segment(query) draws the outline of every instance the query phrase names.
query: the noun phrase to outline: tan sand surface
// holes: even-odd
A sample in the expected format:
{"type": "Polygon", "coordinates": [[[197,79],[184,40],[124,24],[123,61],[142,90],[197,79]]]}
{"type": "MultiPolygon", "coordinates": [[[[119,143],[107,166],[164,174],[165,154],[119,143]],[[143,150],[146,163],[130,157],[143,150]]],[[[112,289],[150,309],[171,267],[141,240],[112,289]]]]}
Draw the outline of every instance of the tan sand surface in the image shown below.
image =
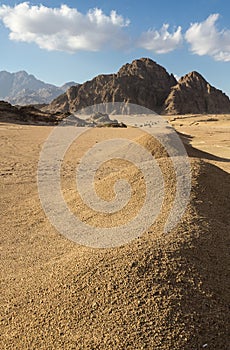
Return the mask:
{"type": "Polygon", "coordinates": [[[185,135],[184,139],[188,144],[188,141],[191,145],[200,150],[210,154],[210,161],[214,164],[223,169],[230,172],[230,115],[187,115],[182,116],[172,116],[168,118],[171,123],[176,129],[179,132],[185,135]]]}
{"type": "Polygon", "coordinates": [[[109,162],[97,173],[96,186],[99,194],[106,199],[113,197],[109,184],[121,175],[132,183],[134,198],[123,212],[108,217],[96,214],[84,206],[74,187],[76,165],[84,152],[101,139],[124,136],[139,141],[154,153],[162,170],[166,191],[162,209],[154,225],[141,237],[122,247],[110,249],[95,249],[82,246],[70,241],[56,231],[47,218],[41,206],[37,186],[37,165],[42,145],[52,130],[51,126],[33,126],[5,123],[0,124],[0,154],[1,232],[1,349],[55,349],[150,350],[195,350],[200,349],[229,350],[229,304],[230,300],[229,265],[230,200],[229,157],[229,116],[216,116],[217,121],[207,121],[205,116],[187,117],[169,117],[178,131],[184,134],[184,142],[193,144],[187,146],[192,166],[192,189],[190,202],[180,223],[167,235],[162,234],[164,224],[173,201],[175,192],[175,176],[170,159],[160,145],[134,129],[93,129],[71,148],[66,156],[62,169],[62,185],[64,198],[73,212],[91,225],[116,224],[124,222],[124,217],[131,218],[140,208],[144,200],[145,188],[141,174],[136,168],[121,162],[109,162]]]}

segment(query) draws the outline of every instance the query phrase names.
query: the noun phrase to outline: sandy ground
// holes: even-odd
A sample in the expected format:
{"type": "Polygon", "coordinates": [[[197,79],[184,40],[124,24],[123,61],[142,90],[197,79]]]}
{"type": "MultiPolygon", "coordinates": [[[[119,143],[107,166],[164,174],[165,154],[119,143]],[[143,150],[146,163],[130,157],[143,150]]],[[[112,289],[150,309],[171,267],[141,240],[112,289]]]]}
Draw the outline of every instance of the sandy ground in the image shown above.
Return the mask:
{"type": "MultiPolygon", "coordinates": [[[[229,203],[230,116],[211,116],[216,120],[210,120],[210,116],[170,117],[171,122],[179,132],[184,134],[184,141],[195,148],[189,147],[193,174],[191,198],[183,219],[169,235],[163,235],[162,230],[175,194],[175,176],[169,159],[158,144],[145,142],[155,154],[163,173],[167,191],[161,212],[155,223],[143,236],[124,246],[112,249],[94,249],[78,245],[59,234],[46,217],[39,199],[37,185],[37,165],[41,148],[53,127],[0,123],[0,150],[1,170],[0,174],[1,214],[1,349],[104,349],[195,350],[200,349],[229,350],[229,227],[230,208],[229,203]]],[[[145,189],[142,178],[138,170],[121,163],[111,163],[101,169],[97,176],[96,186],[99,194],[106,199],[113,196],[107,181],[121,174],[135,187],[134,197],[126,211],[111,217],[97,215],[84,206],[76,193],[74,185],[75,175],[74,169],[82,154],[94,144],[105,138],[125,136],[145,144],[139,133],[132,129],[99,129],[80,139],[80,143],[73,145],[65,159],[62,171],[62,184],[64,197],[72,211],[88,223],[98,226],[105,224],[112,225],[124,222],[124,217],[132,218],[144,201],[145,189]]]]}
{"type": "Polygon", "coordinates": [[[167,118],[176,129],[179,132],[185,135],[185,141],[200,150],[210,154],[210,161],[226,171],[230,172],[230,115],[195,115],[189,116],[173,116],[167,118]]]}

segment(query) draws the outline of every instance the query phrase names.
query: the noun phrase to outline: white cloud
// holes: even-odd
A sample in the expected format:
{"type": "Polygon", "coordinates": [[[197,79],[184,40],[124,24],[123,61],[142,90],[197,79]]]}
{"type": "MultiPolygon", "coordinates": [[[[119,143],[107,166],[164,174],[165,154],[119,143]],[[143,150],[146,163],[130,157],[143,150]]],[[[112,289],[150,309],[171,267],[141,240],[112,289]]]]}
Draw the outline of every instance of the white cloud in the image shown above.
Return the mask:
{"type": "MultiPolygon", "coordinates": [[[[101,9],[91,9],[85,15],[76,9],[63,5],[58,8],[50,8],[43,5],[34,6],[27,2],[23,2],[13,7],[5,5],[0,5],[0,18],[5,26],[10,31],[9,36],[11,40],[37,44],[40,48],[52,51],[56,50],[70,52],[75,52],[79,50],[94,51],[98,51],[104,48],[112,48],[119,49],[130,48],[131,42],[125,28],[129,25],[129,21],[122,16],[113,11],[108,15],[104,14],[101,9]]],[[[217,29],[216,22],[219,18],[219,14],[212,14],[203,22],[191,24],[189,28],[184,35],[186,40],[191,46],[191,50],[194,54],[203,55],[209,55],[220,61],[230,61],[230,30],[226,29],[221,31],[217,29]]],[[[132,38],[132,46],[146,49],[154,52],[158,54],[164,54],[173,51],[182,44],[183,40],[182,28],[179,26],[173,31],[169,32],[169,24],[164,24],[160,30],[155,30],[151,29],[142,33],[138,38],[132,38]]]]}
{"type": "Polygon", "coordinates": [[[5,25],[10,31],[9,36],[11,40],[26,42],[31,43],[36,43],[40,48],[50,50],[56,50],[73,52],[80,50],[97,51],[107,45],[117,48],[121,47],[127,43],[127,36],[123,28],[129,25],[129,21],[125,19],[112,10],[109,16],[105,15],[100,9],[95,9],[89,10],[87,14],[82,14],[76,9],[70,8],[66,5],[63,5],[59,8],[49,8],[42,5],[38,6],[32,6],[27,1],[13,7],[4,5],[0,6],[0,17],[5,25]]]}
{"type": "Polygon", "coordinates": [[[230,61],[230,30],[224,30],[218,31],[215,24],[219,17],[219,14],[212,14],[204,21],[200,23],[196,23],[192,24],[185,34],[186,41],[191,45],[191,50],[192,52],[201,56],[204,55],[208,55],[213,56],[215,60],[224,61],[230,61]]]}
{"type": "Polygon", "coordinates": [[[164,24],[160,30],[161,31],[153,30],[149,30],[146,32],[142,33],[142,34],[138,43],[138,46],[145,49],[153,51],[159,54],[167,53],[174,50],[182,43],[183,39],[183,38],[180,25],[173,33],[168,32],[169,24],[164,24]]]}

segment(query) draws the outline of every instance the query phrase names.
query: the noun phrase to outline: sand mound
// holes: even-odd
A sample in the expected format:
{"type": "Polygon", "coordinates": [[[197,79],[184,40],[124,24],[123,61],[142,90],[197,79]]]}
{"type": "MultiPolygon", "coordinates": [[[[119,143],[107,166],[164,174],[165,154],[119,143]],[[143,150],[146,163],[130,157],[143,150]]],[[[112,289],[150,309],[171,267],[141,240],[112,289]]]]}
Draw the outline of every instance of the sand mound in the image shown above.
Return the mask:
{"type": "MultiPolygon", "coordinates": [[[[3,222],[2,237],[4,250],[2,256],[3,268],[2,314],[1,318],[2,332],[2,349],[128,349],[194,350],[205,348],[219,350],[227,350],[229,346],[228,330],[229,324],[229,255],[230,180],[228,174],[216,167],[198,159],[191,159],[193,176],[191,200],[182,221],[169,235],[162,235],[162,228],[174,194],[173,184],[174,180],[170,159],[158,150],[159,161],[164,171],[165,180],[169,189],[160,217],[148,232],[139,239],[123,247],[112,249],[92,249],[79,246],[58,235],[48,222],[40,207],[36,187],[36,157],[32,158],[32,154],[37,156],[40,148],[33,146],[28,151],[27,157],[31,157],[30,169],[25,175],[25,166],[19,162],[22,150],[19,146],[15,151],[18,162],[18,168],[14,167],[15,179],[9,174],[4,177],[4,190],[2,200],[2,212],[6,215],[3,222]],[[10,205],[9,188],[13,191],[15,203],[10,205]]],[[[71,184],[71,178],[68,174],[68,158],[63,173],[64,183],[71,184]]],[[[71,188],[64,193],[70,204],[75,202],[71,188]]],[[[137,189],[137,196],[141,198],[143,189],[140,185],[137,189]]],[[[101,181],[105,182],[114,174],[106,174],[101,181]]],[[[133,181],[134,185],[139,184],[141,180],[137,175],[133,181]]],[[[33,139],[34,145],[40,143],[42,138],[33,139]]],[[[98,220],[90,215],[86,220],[98,220]]],[[[134,170],[127,175],[133,178],[134,170]]],[[[98,179],[99,193],[102,188],[98,179]]]]}

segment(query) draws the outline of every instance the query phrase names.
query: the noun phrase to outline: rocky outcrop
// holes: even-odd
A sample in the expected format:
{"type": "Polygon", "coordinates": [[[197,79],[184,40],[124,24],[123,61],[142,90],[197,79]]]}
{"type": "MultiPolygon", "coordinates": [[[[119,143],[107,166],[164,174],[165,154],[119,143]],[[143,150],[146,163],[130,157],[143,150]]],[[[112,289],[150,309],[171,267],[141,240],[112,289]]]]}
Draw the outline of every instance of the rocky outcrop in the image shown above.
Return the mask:
{"type": "Polygon", "coordinates": [[[68,112],[76,111],[85,107],[100,103],[113,102],[127,102],[139,105],[150,109],[157,112],[160,111],[165,100],[170,92],[171,87],[177,84],[177,82],[173,75],[168,74],[166,70],[155,62],[148,58],[140,58],[142,59],[135,60],[130,64],[125,64],[116,74],[100,75],[91,80],[80,85],[71,87],[65,94],[63,94],[57,98],[48,106],[48,110],[51,112],[57,111],[68,112]]]}
{"type": "Polygon", "coordinates": [[[35,104],[46,104],[51,102],[55,98],[66,91],[70,86],[76,85],[74,81],[67,83],[60,87],[50,84],[48,84],[36,78],[32,75],[24,71],[20,71],[15,73],[10,73],[6,71],[0,71],[0,99],[11,103],[12,104],[22,105],[35,104]]]}
{"type": "Polygon", "coordinates": [[[107,127],[120,128],[124,128],[128,127],[122,122],[119,122],[115,119],[110,119],[109,115],[106,113],[96,112],[91,115],[87,118],[85,119],[78,116],[72,114],[70,115],[64,120],[63,121],[62,125],[68,125],[80,127],[107,127]]]}
{"type": "Polygon", "coordinates": [[[24,123],[33,124],[45,124],[56,125],[61,120],[65,117],[68,115],[66,114],[61,113],[49,114],[51,113],[41,111],[36,108],[32,106],[13,106],[9,103],[4,101],[0,101],[0,122],[24,123]]]}
{"type": "Polygon", "coordinates": [[[209,84],[199,73],[194,71],[186,75],[179,80],[177,85],[171,88],[171,91],[164,104],[164,113],[167,114],[191,114],[189,113],[201,114],[205,113],[209,114],[213,114],[230,113],[230,100],[222,91],[217,89],[209,84]]]}

